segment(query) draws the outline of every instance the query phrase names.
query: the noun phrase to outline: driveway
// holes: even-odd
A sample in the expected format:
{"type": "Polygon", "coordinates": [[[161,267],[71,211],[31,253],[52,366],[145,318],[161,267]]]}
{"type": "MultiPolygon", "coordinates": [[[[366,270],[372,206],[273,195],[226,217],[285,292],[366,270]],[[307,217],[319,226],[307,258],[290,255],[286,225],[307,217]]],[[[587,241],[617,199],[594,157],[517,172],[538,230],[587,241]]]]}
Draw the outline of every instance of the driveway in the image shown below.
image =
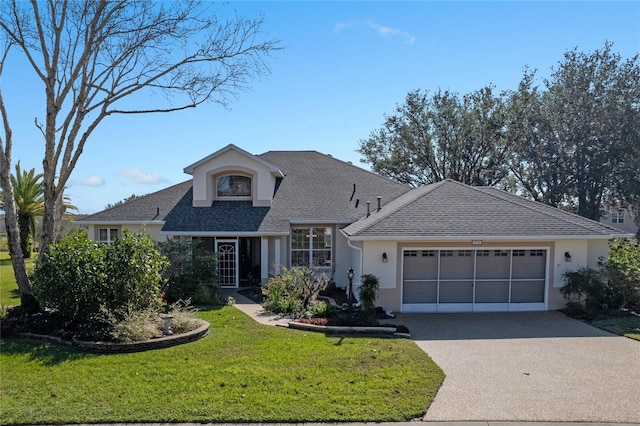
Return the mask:
{"type": "Polygon", "coordinates": [[[429,354],[444,371],[447,378],[424,418],[425,421],[488,421],[611,422],[640,423],[640,342],[611,334],[565,316],[558,312],[536,312],[530,313],[418,314],[401,314],[397,322],[407,325],[416,344],[429,354]]]}

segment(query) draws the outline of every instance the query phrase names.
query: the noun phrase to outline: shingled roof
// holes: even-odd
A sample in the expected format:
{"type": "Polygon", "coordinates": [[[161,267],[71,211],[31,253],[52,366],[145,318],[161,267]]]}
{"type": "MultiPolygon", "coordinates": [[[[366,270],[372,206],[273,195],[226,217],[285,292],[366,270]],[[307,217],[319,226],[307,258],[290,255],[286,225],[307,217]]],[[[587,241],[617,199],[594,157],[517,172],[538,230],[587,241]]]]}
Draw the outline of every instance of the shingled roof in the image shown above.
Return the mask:
{"type": "Polygon", "coordinates": [[[280,178],[270,207],[253,207],[249,201],[215,201],[211,207],[192,207],[192,184],[191,180],[122,204],[86,217],[83,222],[95,223],[118,222],[124,223],[158,221],[164,222],[163,231],[176,233],[223,232],[274,234],[289,234],[291,224],[348,224],[366,215],[367,201],[371,202],[371,211],[377,210],[377,197],[380,196],[383,205],[410,190],[409,187],[316,151],[270,151],[257,156],[261,160],[278,167],[285,176],[280,178]]]}
{"type": "Polygon", "coordinates": [[[433,240],[522,238],[526,239],[591,238],[602,238],[623,237],[628,234],[607,225],[490,187],[474,187],[450,180],[440,182],[414,189],[383,207],[381,211],[350,225],[341,231],[353,240],[433,240]]]}
{"type": "Polygon", "coordinates": [[[136,223],[134,222],[147,223],[153,221],[164,221],[166,217],[170,212],[192,187],[192,181],[188,180],[159,191],[133,199],[116,206],[87,216],[76,222],[101,223],[136,223]]]}

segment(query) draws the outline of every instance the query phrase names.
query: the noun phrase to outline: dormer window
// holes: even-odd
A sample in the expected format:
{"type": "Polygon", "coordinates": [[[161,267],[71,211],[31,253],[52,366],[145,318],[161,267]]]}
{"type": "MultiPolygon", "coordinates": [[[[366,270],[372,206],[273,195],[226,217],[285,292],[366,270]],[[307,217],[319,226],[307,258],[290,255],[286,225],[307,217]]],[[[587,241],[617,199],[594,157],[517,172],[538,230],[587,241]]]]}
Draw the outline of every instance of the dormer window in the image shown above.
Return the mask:
{"type": "Polygon", "coordinates": [[[253,195],[251,190],[252,184],[251,177],[240,175],[225,175],[217,177],[217,197],[221,198],[226,197],[238,197],[249,198],[253,195]]]}

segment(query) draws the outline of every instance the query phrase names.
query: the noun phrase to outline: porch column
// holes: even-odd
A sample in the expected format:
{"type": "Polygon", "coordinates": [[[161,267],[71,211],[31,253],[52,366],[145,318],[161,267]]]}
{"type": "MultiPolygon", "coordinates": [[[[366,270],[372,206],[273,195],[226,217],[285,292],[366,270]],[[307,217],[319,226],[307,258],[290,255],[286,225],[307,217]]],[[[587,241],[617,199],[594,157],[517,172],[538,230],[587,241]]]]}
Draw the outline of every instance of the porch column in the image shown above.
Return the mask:
{"type": "Polygon", "coordinates": [[[281,264],[281,238],[280,237],[274,239],[274,265],[278,268],[280,268],[281,264]]]}
{"type": "Polygon", "coordinates": [[[268,280],[269,258],[269,237],[261,237],[261,251],[260,249],[261,257],[261,284],[265,284],[268,280]]]}

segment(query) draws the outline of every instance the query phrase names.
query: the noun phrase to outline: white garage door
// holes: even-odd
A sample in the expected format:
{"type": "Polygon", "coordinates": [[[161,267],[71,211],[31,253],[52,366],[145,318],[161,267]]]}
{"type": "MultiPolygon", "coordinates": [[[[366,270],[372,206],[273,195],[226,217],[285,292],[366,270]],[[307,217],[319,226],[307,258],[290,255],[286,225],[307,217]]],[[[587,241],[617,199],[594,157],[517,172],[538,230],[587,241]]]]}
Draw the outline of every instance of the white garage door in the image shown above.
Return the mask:
{"type": "Polygon", "coordinates": [[[546,310],[547,269],[548,248],[509,248],[505,249],[426,249],[403,249],[402,312],[450,312],[473,311],[523,311],[546,310]]]}

